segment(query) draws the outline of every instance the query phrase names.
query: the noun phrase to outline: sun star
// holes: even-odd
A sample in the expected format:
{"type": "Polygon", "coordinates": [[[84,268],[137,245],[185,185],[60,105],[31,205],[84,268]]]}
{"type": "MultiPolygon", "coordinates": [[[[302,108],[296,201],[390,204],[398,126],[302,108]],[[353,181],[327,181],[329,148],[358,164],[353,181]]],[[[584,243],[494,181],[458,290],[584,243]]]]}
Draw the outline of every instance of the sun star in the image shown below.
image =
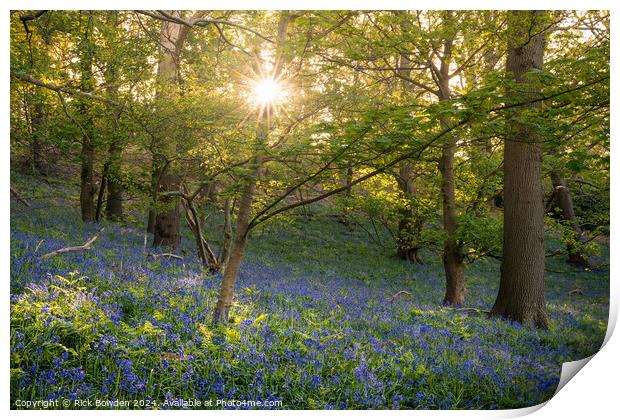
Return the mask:
{"type": "Polygon", "coordinates": [[[256,104],[264,107],[265,106],[272,105],[285,99],[287,95],[282,85],[272,78],[265,78],[253,83],[253,97],[256,104]]]}

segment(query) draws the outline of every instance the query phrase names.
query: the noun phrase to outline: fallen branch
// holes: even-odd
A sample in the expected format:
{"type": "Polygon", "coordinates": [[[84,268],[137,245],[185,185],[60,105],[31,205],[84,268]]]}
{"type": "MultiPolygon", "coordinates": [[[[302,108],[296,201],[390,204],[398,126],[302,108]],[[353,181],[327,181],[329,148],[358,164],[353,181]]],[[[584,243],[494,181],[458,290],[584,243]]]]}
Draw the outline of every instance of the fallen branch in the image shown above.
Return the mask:
{"type": "Polygon", "coordinates": [[[100,234],[103,230],[103,228],[83,245],[79,246],[69,247],[62,248],[52,252],[43,255],[40,259],[45,259],[50,258],[57,255],[70,252],[77,252],[91,249],[93,243],[97,240],[100,234]]]}
{"type": "Polygon", "coordinates": [[[31,206],[29,202],[25,199],[11,186],[10,189],[11,194],[15,197],[16,200],[24,205],[24,206],[29,207],[31,206]]]}
{"type": "Polygon", "coordinates": [[[41,245],[45,242],[45,239],[41,239],[38,243],[36,247],[35,248],[34,253],[36,253],[41,245]]]}
{"type": "Polygon", "coordinates": [[[183,257],[170,253],[164,253],[158,254],[150,253],[146,255],[148,256],[146,257],[151,257],[154,259],[156,259],[160,257],[166,257],[173,258],[181,260],[183,260],[183,257]]]}
{"type": "Polygon", "coordinates": [[[390,302],[392,302],[401,295],[404,295],[411,296],[411,293],[407,291],[403,290],[399,291],[393,295],[387,300],[390,302]]]}

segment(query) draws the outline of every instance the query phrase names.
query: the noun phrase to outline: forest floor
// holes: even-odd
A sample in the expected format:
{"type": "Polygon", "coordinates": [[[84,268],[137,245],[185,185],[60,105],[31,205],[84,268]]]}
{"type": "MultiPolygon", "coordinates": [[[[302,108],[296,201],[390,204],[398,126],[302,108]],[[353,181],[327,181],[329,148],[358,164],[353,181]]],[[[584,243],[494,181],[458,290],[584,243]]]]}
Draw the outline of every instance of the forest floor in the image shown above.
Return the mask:
{"type": "MultiPolygon", "coordinates": [[[[575,270],[558,257],[547,260],[546,293],[550,323],[549,331],[532,330],[500,319],[488,319],[483,311],[491,308],[499,283],[498,261],[479,261],[466,267],[467,307],[481,310],[456,310],[440,306],[444,290],[443,270],[438,256],[425,255],[426,265],[412,265],[393,258],[393,251],[377,245],[362,229],[343,225],[317,205],[312,219],[288,217],[253,233],[237,286],[231,323],[215,328],[210,321],[221,276],[207,274],[197,262],[190,237],[184,238],[185,260],[144,258],[144,232],[140,223],[102,223],[105,228],[91,250],[41,259],[42,254],[67,246],[82,245],[101,228],[81,223],[74,198],[75,188],[51,186],[17,175],[11,180],[32,201],[30,208],[11,200],[11,403],[20,400],[75,398],[129,401],[129,408],[176,408],[194,400],[211,401],[215,409],[217,400],[256,401],[267,408],[514,408],[535,405],[551,398],[558,384],[562,362],[585,358],[598,350],[606,332],[609,300],[608,249],[596,260],[603,268],[592,271],[575,270]]],[[[231,408],[252,408],[235,402],[231,408]]]]}

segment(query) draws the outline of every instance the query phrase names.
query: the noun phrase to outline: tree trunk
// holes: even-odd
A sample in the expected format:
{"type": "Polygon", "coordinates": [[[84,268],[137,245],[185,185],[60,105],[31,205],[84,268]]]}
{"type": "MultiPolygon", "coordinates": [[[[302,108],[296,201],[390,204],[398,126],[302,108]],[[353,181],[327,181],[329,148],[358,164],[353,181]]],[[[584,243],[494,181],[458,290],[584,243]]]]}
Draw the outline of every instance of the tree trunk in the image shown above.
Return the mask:
{"type": "MultiPolygon", "coordinates": [[[[415,186],[414,182],[415,176],[413,163],[404,161],[400,166],[396,179],[406,204],[399,212],[400,216],[396,238],[397,246],[397,257],[406,261],[423,264],[419,257],[420,246],[418,244],[417,238],[422,228],[422,220],[416,220],[411,201],[415,193],[415,186]]],[[[408,80],[411,75],[411,63],[408,54],[402,52],[399,58],[399,67],[398,72],[402,77],[402,89],[406,92],[413,93],[413,86],[408,80]]],[[[401,25],[402,32],[406,33],[410,31],[410,26],[405,18],[401,25]]],[[[400,11],[394,11],[396,16],[401,16],[406,12],[400,11]]]]}
{"type": "Polygon", "coordinates": [[[34,92],[31,96],[34,103],[31,120],[32,140],[32,151],[31,149],[32,157],[32,167],[35,172],[43,175],[47,175],[47,169],[44,161],[43,144],[45,141],[45,131],[44,129],[46,120],[46,116],[41,98],[34,92]]]}
{"type": "MultiPolygon", "coordinates": [[[[455,194],[454,160],[457,144],[457,139],[449,133],[442,148],[442,154],[439,161],[439,168],[441,175],[442,212],[444,229],[446,237],[444,245],[443,260],[444,270],[446,277],[446,291],[443,302],[447,305],[462,305],[465,297],[464,264],[464,254],[462,250],[462,246],[456,237],[458,225],[457,220],[457,210],[455,194]]],[[[449,83],[450,79],[449,73],[453,40],[448,38],[444,43],[443,54],[438,74],[439,101],[447,101],[452,97],[449,83]]],[[[449,121],[444,117],[441,121],[441,129],[448,129],[449,121]]],[[[451,13],[447,11],[446,22],[452,18],[451,13]]]]}
{"type": "MultiPolygon", "coordinates": [[[[254,158],[252,172],[245,181],[239,206],[239,212],[237,218],[235,235],[233,240],[225,269],[218,299],[214,310],[213,317],[215,323],[227,322],[234,295],[234,289],[246,245],[251,217],[251,207],[253,202],[257,181],[261,178],[263,159],[260,155],[266,144],[269,128],[269,116],[273,113],[272,104],[266,104],[259,112],[259,117],[256,139],[256,144],[253,151],[256,157],[254,158]]],[[[284,65],[288,63],[290,57],[286,57],[284,51],[284,44],[289,24],[298,17],[287,11],[281,11],[277,39],[275,48],[276,58],[272,78],[277,81],[284,65]]]]}
{"type": "Polygon", "coordinates": [[[225,269],[227,265],[231,249],[232,241],[232,231],[231,216],[232,212],[231,197],[226,197],[224,205],[224,212],[223,235],[223,242],[221,251],[219,259],[221,268],[225,269]]]}
{"type": "Polygon", "coordinates": [[[236,230],[224,272],[218,300],[214,312],[214,322],[219,323],[228,321],[229,313],[232,304],[235,285],[244,253],[246,244],[253,200],[256,187],[256,182],[260,173],[261,159],[257,158],[254,163],[255,167],[253,174],[248,178],[239,203],[239,211],[236,224],[236,230]]]}
{"type": "MultiPolygon", "coordinates": [[[[80,198],[81,214],[83,222],[94,222],[96,218],[94,203],[94,163],[95,159],[94,140],[94,128],[92,112],[89,105],[84,99],[79,104],[80,111],[82,118],[82,145],[80,157],[81,158],[80,187],[80,198]]],[[[94,86],[94,81],[92,67],[93,61],[94,47],[90,38],[93,24],[92,20],[92,16],[88,16],[85,30],[80,41],[79,49],[80,59],[81,83],[81,89],[85,92],[89,92],[93,90],[94,86]]]]}
{"type": "Polygon", "coordinates": [[[147,232],[152,234],[154,233],[155,221],[156,213],[155,206],[157,202],[157,192],[159,184],[159,167],[157,163],[157,157],[153,155],[152,159],[151,182],[151,191],[149,203],[148,219],[147,224],[147,232]]]}
{"type": "MultiPolygon", "coordinates": [[[[509,118],[507,122],[507,133],[504,146],[504,223],[503,254],[499,292],[490,315],[499,316],[531,326],[546,328],[548,324],[545,307],[544,284],[545,251],[544,246],[544,210],[541,165],[541,150],[539,137],[532,127],[516,118],[509,118]]],[[[535,26],[540,17],[541,12],[524,11],[511,11],[509,19],[509,32],[513,34],[509,41],[507,71],[512,74],[519,87],[515,91],[507,90],[508,100],[519,103],[538,96],[540,89],[539,84],[530,75],[531,69],[542,69],[544,54],[544,35],[540,34],[532,37],[526,31],[536,33],[535,26]]],[[[523,109],[540,108],[540,102],[523,105],[520,109],[513,110],[514,116],[518,116],[523,109]]]]}
{"type": "MultiPolygon", "coordinates": [[[[180,202],[178,197],[158,194],[158,206],[156,210],[156,214],[154,226],[154,238],[153,247],[169,247],[174,249],[178,249],[180,245],[180,202]]],[[[180,179],[178,175],[173,173],[166,173],[160,177],[158,193],[174,191],[178,191],[180,184],[180,179]]]]}
{"type": "MultiPolygon", "coordinates": [[[[94,196],[95,192],[94,181],[94,169],[93,171],[95,157],[94,148],[88,135],[84,135],[82,139],[81,158],[80,194],[80,203],[82,219],[85,222],[95,222],[95,217],[94,196]]],[[[86,124],[84,129],[88,129],[86,124]]]]}
{"type": "MultiPolygon", "coordinates": [[[[180,56],[187,35],[188,27],[181,24],[164,21],[161,27],[159,43],[162,47],[162,57],[158,64],[157,77],[158,85],[156,95],[159,98],[176,95],[179,78],[180,56]]],[[[178,196],[164,196],[157,194],[154,207],[149,213],[149,231],[151,223],[154,236],[153,247],[168,246],[177,249],[180,244],[180,200],[178,196]]],[[[153,179],[160,180],[155,191],[160,192],[169,192],[178,189],[180,182],[180,178],[178,164],[173,161],[176,154],[177,142],[170,136],[165,135],[154,146],[154,158],[153,179]]],[[[172,16],[180,17],[179,11],[171,11],[172,16]]]]}
{"type": "Polygon", "coordinates": [[[554,171],[551,174],[552,184],[554,188],[554,193],[553,193],[555,204],[560,210],[562,219],[570,224],[573,231],[572,237],[567,239],[568,260],[571,264],[585,268],[591,268],[591,262],[589,257],[579,250],[579,243],[583,241],[583,232],[576,218],[573,206],[573,202],[567,182],[558,172],[554,171]]]}
{"type": "Polygon", "coordinates": [[[441,184],[443,222],[446,239],[444,245],[443,260],[444,270],[446,277],[446,291],[443,303],[449,305],[459,305],[463,304],[465,296],[464,269],[462,246],[456,239],[457,229],[457,215],[455,193],[454,169],[453,165],[456,148],[456,140],[450,137],[442,149],[442,155],[439,162],[439,167],[442,179],[441,184]]]}
{"type": "Polygon", "coordinates": [[[413,162],[405,162],[400,165],[398,174],[396,177],[398,186],[400,190],[405,203],[399,212],[400,216],[396,240],[397,244],[397,256],[401,259],[414,263],[422,263],[418,255],[420,248],[416,236],[419,232],[421,228],[415,218],[415,210],[412,206],[411,200],[413,199],[415,192],[415,187],[414,182],[415,178],[413,162]]]}
{"type": "Polygon", "coordinates": [[[98,223],[100,222],[101,211],[103,206],[103,201],[106,188],[108,183],[107,180],[107,176],[108,170],[107,165],[104,165],[102,176],[100,182],[95,213],[95,222],[98,223]]]}
{"type": "Polygon", "coordinates": [[[113,140],[110,145],[108,159],[108,170],[106,176],[108,191],[105,213],[108,219],[113,220],[121,220],[123,216],[123,186],[121,180],[121,156],[122,148],[117,140],[113,140]]]}
{"type": "MultiPolygon", "coordinates": [[[[113,112],[114,129],[108,151],[107,168],[106,177],[108,191],[105,212],[108,219],[113,220],[122,220],[123,216],[123,197],[122,170],[122,154],[123,146],[121,138],[120,127],[119,121],[121,116],[121,110],[114,109],[113,112]]],[[[109,97],[114,101],[118,101],[118,86],[117,63],[112,58],[107,62],[106,70],[104,74],[107,85],[106,90],[109,97]]],[[[119,26],[119,11],[107,11],[107,24],[113,27],[119,26]]],[[[116,32],[113,32],[111,42],[114,43],[117,41],[116,32]]]]}

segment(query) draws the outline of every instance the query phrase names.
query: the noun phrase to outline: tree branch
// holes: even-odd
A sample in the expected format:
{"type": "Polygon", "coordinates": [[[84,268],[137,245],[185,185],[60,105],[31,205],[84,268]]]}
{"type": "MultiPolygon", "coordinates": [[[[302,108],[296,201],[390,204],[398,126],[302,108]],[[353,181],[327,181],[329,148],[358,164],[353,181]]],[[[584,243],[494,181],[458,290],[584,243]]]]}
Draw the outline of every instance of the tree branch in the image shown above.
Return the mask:
{"type": "Polygon", "coordinates": [[[52,83],[47,83],[27,74],[12,70],[11,69],[10,76],[12,77],[32,84],[59,93],[65,93],[74,96],[80,96],[103,102],[118,107],[122,107],[122,104],[105,97],[96,95],[89,92],[85,92],[65,86],[59,86],[52,83]]]}
{"type": "MultiPolygon", "coordinates": [[[[248,227],[248,231],[255,227],[259,224],[281,213],[298,207],[316,202],[349,189],[354,186],[381,173],[402,161],[410,158],[414,158],[418,159],[424,151],[438,140],[455,129],[468,123],[473,117],[469,116],[457,122],[455,125],[446,128],[434,136],[418,150],[413,150],[395,158],[384,165],[340,187],[311,198],[293,203],[270,212],[263,211],[258,215],[253,218],[248,227]]],[[[608,79],[608,77],[604,77],[563,91],[519,103],[504,105],[489,109],[484,113],[487,114],[550,99],[594,85],[608,79]]],[[[295,189],[288,189],[286,195],[290,194],[295,189]]],[[[306,180],[296,185],[303,185],[308,181],[306,180]]],[[[277,202],[282,201],[282,197],[278,197],[277,202]]],[[[267,208],[274,208],[271,204],[267,208]]],[[[312,177],[317,176],[314,173],[312,177]]]]}
{"type": "Polygon", "coordinates": [[[104,229],[102,228],[99,232],[90,239],[83,245],[79,246],[61,248],[61,249],[45,254],[40,259],[47,259],[60,254],[71,252],[77,252],[91,249],[92,245],[98,238],[101,233],[104,229]]]}
{"type": "Polygon", "coordinates": [[[153,18],[183,25],[191,28],[194,26],[204,27],[211,24],[220,25],[228,25],[249,32],[270,43],[275,43],[270,38],[252,29],[240,24],[233,22],[219,19],[205,18],[193,18],[188,20],[171,15],[165,11],[159,10],[157,11],[159,14],[144,10],[136,10],[136,12],[153,18]]]}
{"type": "Polygon", "coordinates": [[[11,186],[10,189],[10,193],[14,196],[17,201],[21,203],[25,206],[27,207],[31,207],[30,203],[19,194],[18,194],[16,190],[11,186]]]}

